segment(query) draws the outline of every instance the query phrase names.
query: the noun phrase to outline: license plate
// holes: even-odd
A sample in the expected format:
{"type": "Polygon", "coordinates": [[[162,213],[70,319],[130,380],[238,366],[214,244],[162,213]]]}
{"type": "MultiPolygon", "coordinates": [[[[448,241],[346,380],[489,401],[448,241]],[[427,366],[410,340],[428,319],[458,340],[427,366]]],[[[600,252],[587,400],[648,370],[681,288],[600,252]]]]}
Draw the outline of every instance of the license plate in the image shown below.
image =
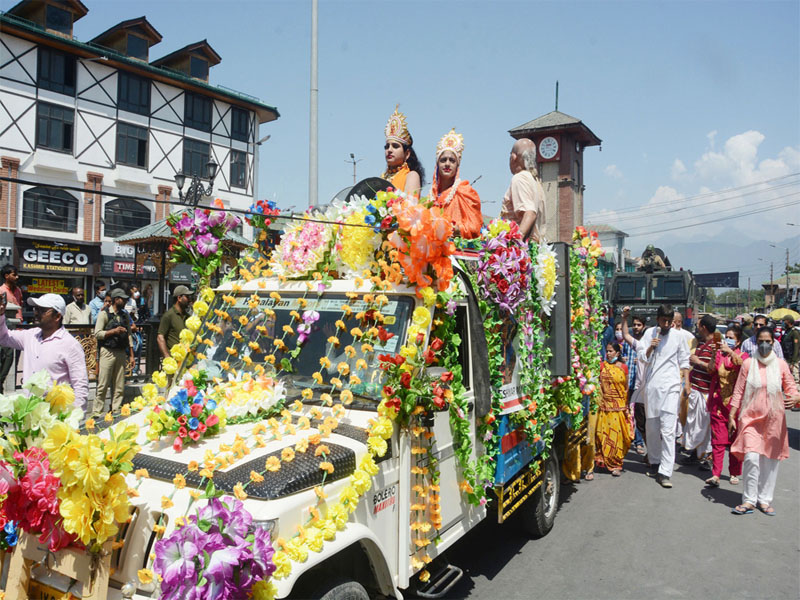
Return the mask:
{"type": "Polygon", "coordinates": [[[79,598],[71,593],[65,596],[64,592],[43,583],[37,581],[31,580],[28,586],[28,596],[29,600],[80,600],[79,598]]]}

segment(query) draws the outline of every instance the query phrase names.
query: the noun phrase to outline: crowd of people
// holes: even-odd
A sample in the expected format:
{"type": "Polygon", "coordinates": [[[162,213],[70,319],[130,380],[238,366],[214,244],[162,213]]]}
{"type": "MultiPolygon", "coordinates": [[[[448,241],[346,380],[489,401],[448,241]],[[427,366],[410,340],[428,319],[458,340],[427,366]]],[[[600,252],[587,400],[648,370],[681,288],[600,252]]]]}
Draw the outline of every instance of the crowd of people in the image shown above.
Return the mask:
{"type": "MultiPolygon", "coordinates": [[[[83,288],[75,287],[71,291],[69,304],[60,294],[49,293],[27,299],[27,305],[33,308],[33,327],[8,328],[7,317],[22,324],[23,293],[18,283],[18,272],[12,264],[0,268],[3,283],[0,287],[0,394],[15,362],[20,363],[23,381],[42,369],[47,371],[56,383],[68,383],[74,388],[77,406],[93,417],[120,410],[123,402],[127,375],[138,375],[140,367],[143,344],[142,327],[151,317],[152,287],[143,295],[136,284],[117,285],[109,291],[104,281],[95,281],[93,299],[86,303],[83,288]],[[93,400],[89,400],[89,379],[85,349],[67,329],[67,325],[92,325],[97,345],[97,357],[95,370],[96,390],[93,400]]],[[[174,305],[161,316],[155,342],[162,358],[168,357],[170,348],[179,342],[179,335],[189,314],[193,292],[187,286],[179,285],[173,291],[174,305]]]]}
{"type": "Polygon", "coordinates": [[[600,398],[597,414],[590,417],[590,438],[587,448],[594,461],[583,461],[583,478],[592,480],[594,466],[608,469],[613,476],[621,475],[625,456],[632,447],[647,464],[647,473],[666,489],[673,487],[671,479],[679,447],[683,462],[711,472],[704,484],[719,487],[727,452],[730,485],[743,484],[742,502],[732,509],[735,515],[751,514],[756,509],[769,516],[777,514],[772,504],[779,462],[790,456],[785,410],[800,411],[798,364],[800,360],[800,326],[790,314],[782,319],[780,341],[766,315],[758,315],[742,324],[730,322],[723,336],[713,315],[704,315],[697,324],[695,334],[683,328],[683,316],[668,305],[658,307],[655,326],[646,329],[643,315],[631,315],[630,307],[623,308],[620,321],[605,332],[600,375],[600,398]]]}

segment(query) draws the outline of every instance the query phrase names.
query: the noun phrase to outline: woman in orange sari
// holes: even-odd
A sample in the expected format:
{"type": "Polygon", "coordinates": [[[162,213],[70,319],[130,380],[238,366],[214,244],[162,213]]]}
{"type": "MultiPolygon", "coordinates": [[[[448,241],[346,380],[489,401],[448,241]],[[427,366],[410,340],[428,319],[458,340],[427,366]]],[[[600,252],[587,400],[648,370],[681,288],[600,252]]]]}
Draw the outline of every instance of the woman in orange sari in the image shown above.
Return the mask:
{"type": "Polygon", "coordinates": [[[599,405],[599,411],[596,428],[596,448],[595,461],[597,466],[607,468],[613,476],[620,476],[622,472],[623,460],[629,449],[632,441],[632,434],[627,412],[627,395],[628,379],[627,366],[619,361],[621,351],[618,343],[608,343],[606,350],[606,360],[601,364],[600,381],[602,395],[599,405]]]}
{"type": "Polygon", "coordinates": [[[468,181],[460,179],[460,162],[463,151],[463,136],[452,130],[437,143],[436,164],[430,196],[435,206],[442,208],[444,215],[454,224],[454,235],[467,239],[478,238],[483,224],[483,219],[479,195],[470,185],[468,181]]]}
{"type": "Polygon", "coordinates": [[[386,142],[384,147],[387,170],[382,174],[382,178],[389,181],[395,190],[407,193],[418,194],[424,183],[424,169],[420,163],[413,148],[413,138],[408,130],[405,115],[399,112],[399,104],[386,125],[385,132],[386,142]]]}

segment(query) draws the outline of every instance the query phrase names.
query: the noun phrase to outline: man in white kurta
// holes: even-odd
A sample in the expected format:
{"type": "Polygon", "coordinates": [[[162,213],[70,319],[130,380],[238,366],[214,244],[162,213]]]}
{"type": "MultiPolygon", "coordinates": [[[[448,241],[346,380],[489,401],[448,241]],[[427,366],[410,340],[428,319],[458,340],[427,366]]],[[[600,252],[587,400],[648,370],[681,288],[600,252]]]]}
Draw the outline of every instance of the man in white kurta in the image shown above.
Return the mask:
{"type": "Polygon", "coordinates": [[[643,361],[646,365],[646,374],[642,384],[645,398],[647,443],[648,460],[652,470],[658,465],[656,479],[664,488],[672,488],[671,479],[675,458],[675,427],[682,393],[688,393],[689,385],[689,352],[687,346],[671,327],[672,315],[671,307],[665,306],[659,307],[657,326],[648,329],[637,343],[637,357],[642,353],[643,361]],[[681,389],[681,377],[684,381],[684,390],[681,389]]]}

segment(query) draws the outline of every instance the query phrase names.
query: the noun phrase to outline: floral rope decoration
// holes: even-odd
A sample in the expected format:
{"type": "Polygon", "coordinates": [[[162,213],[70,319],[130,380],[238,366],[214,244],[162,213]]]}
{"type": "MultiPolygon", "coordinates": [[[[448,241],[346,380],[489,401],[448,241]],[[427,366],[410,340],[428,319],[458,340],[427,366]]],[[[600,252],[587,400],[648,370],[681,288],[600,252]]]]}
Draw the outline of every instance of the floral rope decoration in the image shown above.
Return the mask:
{"type": "Polygon", "coordinates": [[[526,246],[516,223],[496,219],[489,224],[488,233],[485,238],[483,254],[478,264],[478,288],[503,310],[512,313],[526,297],[532,273],[531,262],[526,246]]]}

